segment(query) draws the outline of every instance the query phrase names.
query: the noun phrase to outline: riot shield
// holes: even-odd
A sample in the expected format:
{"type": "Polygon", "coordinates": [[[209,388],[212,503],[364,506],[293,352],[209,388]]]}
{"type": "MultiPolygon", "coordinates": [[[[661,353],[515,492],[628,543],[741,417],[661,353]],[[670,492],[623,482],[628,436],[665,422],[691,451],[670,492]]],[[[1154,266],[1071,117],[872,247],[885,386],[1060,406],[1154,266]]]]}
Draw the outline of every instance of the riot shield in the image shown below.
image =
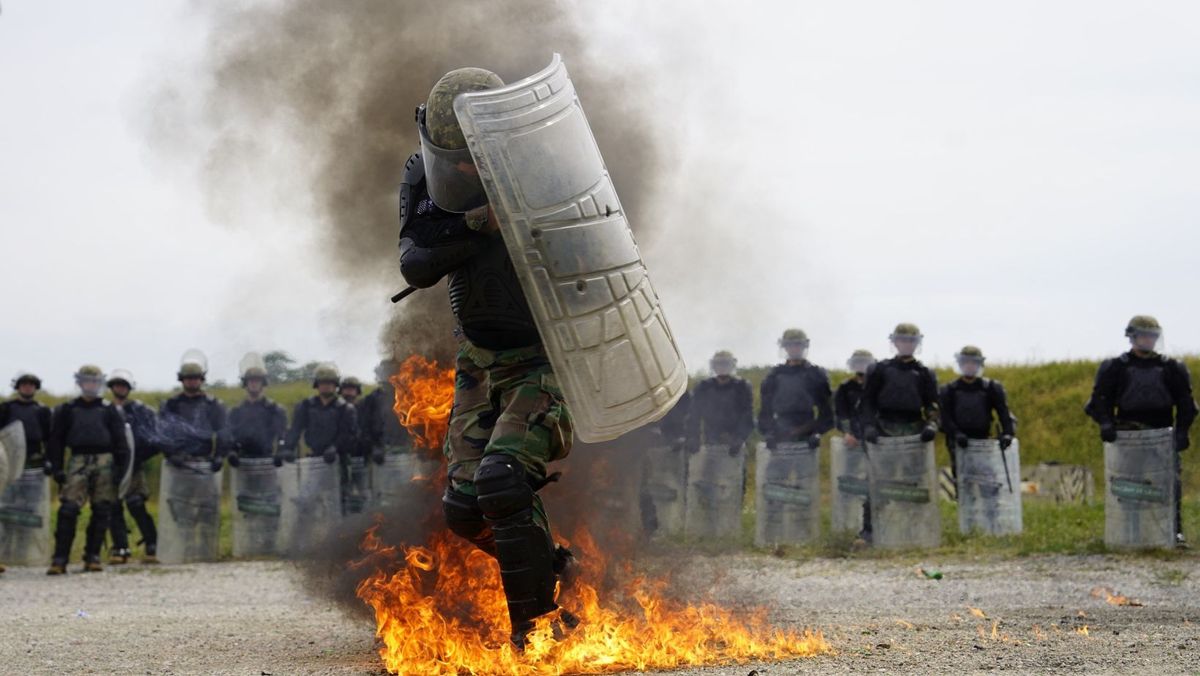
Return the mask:
{"type": "Polygon", "coordinates": [[[10,423],[0,430],[0,489],[17,480],[25,470],[26,454],[26,446],[24,426],[20,420],[10,423]]]}
{"type": "Polygon", "coordinates": [[[663,445],[649,448],[644,452],[643,482],[640,499],[643,527],[648,534],[654,537],[671,537],[682,535],[684,522],[688,456],[681,446],[663,445]]]}
{"type": "Polygon", "coordinates": [[[51,527],[50,480],[40,468],[22,470],[16,480],[0,492],[0,562],[11,565],[42,565],[50,559],[52,538],[51,527]]]}
{"type": "Polygon", "coordinates": [[[118,478],[117,493],[119,500],[125,500],[132,485],[133,469],[136,449],[134,437],[130,423],[124,423],[124,434],[126,439],[128,451],[128,455],[122,476],[118,478]]]}
{"type": "Polygon", "coordinates": [[[831,508],[831,530],[836,533],[842,532],[859,533],[863,526],[863,509],[869,494],[868,471],[868,462],[863,441],[854,447],[848,447],[843,436],[833,436],[830,440],[831,457],[830,468],[830,480],[832,493],[831,508]]]}
{"type": "Polygon", "coordinates": [[[278,554],[278,542],[281,511],[281,496],[279,474],[283,470],[275,467],[272,458],[243,458],[234,472],[234,486],[235,502],[233,512],[232,544],[234,557],[258,557],[278,554]]]}
{"type": "Polygon", "coordinates": [[[585,442],[606,441],[665,416],[688,386],[686,369],[567,71],[557,54],[546,70],[506,87],[460,94],[455,100],[455,110],[548,355],[574,419],[576,434],[585,442]]]}
{"type": "Polygon", "coordinates": [[[807,443],[779,443],[773,451],[760,443],[756,460],[756,515],[755,546],[762,547],[784,544],[797,544],[811,542],[819,536],[819,473],[818,450],[809,448],[807,443]]]}
{"type": "Polygon", "coordinates": [[[633,454],[641,455],[639,448],[611,449],[590,470],[590,509],[595,510],[588,524],[594,533],[606,535],[606,541],[637,541],[641,536],[643,529],[640,500],[641,486],[638,481],[631,481],[628,469],[635,460],[633,454]]]}
{"type": "Polygon", "coordinates": [[[957,481],[958,514],[960,533],[967,534],[974,530],[990,535],[1011,535],[1021,533],[1023,528],[1020,477],[1019,446],[1016,441],[1002,453],[997,440],[991,439],[969,440],[967,449],[958,448],[955,452],[957,481]]]}
{"type": "Polygon", "coordinates": [[[341,501],[338,463],[326,463],[320,455],[297,459],[295,463],[285,465],[278,474],[282,496],[279,549],[289,555],[301,554],[320,544],[337,525],[341,518],[341,501]]]}
{"type": "Polygon", "coordinates": [[[933,442],[921,442],[919,435],[898,437],[883,437],[876,443],[868,444],[869,486],[874,545],[886,548],[920,547],[930,548],[939,546],[941,525],[939,509],[936,500],[937,481],[933,442]]]}
{"type": "Polygon", "coordinates": [[[207,460],[186,461],[181,468],[166,462],[162,464],[159,494],[158,557],[163,563],[174,564],[216,560],[219,556],[220,501],[222,485],[220,472],[213,473],[207,460]]]}
{"type": "Polygon", "coordinates": [[[745,452],[730,456],[727,445],[705,445],[688,457],[686,504],[684,523],[684,535],[690,538],[738,538],[741,533],[741,519],[745,481],[745,452]]]}
{"type": "Polygon", "coordinates": [[[1175,494],[1175,467],[1173,431],[1170,427],[1156,430],[1119,431],[1117,442],[1104,444],[1105,466],[1105,545],[1114,548],[1165,548],[1173,546],[1176,529],[1174,506],[1175,494]]]}
{"type": "Polygon", "coordinates": [[[370,478],[370,471],[367,465],[367,459],[363,457],[351,457],[344,470],[347,474],[342,497],[342,508],[344,517],[362,513],[367,510],[371,495],[370,478]]]}
{"type": "Polygon", "coordinates": [[[445,473],[443,461],[426,456],[426,452],[410,450],[388,452],[382,464],[372,464],[372,499],[370,508],[391,515],[427,514],[434,510],[441,510],[440,496],[433,488],[439,477],[445,473]]]}

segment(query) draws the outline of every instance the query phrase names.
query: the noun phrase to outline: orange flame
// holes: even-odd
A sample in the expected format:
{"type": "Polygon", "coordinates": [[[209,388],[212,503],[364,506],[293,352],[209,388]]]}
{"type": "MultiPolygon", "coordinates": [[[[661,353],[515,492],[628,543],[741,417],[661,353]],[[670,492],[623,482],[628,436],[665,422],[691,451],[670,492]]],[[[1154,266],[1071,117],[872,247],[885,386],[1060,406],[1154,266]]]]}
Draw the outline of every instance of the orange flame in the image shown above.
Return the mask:
{"type": "Polygon", "coordinates": [[[442,369],[436,361],[429,361],[420,355],[412,355],[401,364],[397,373],[389,378],[395,393],[394,411],[401,424],[407,429],[418,447],[429,449],[439,449],[448,431],[449,419],[453,403],[454,381],[454,369],[442,369]]]}
{"type": "Polygon", "coordinates": [[[1103,598],[1107,603],[1117,606],[1121,606],[1140,607],[1145,605],[1139,601],[1120,594],[1115,594],[1114,590],[1106,587],[1096,587],[1091,590],[1091,595],[1096,598],[1103,598]]]}

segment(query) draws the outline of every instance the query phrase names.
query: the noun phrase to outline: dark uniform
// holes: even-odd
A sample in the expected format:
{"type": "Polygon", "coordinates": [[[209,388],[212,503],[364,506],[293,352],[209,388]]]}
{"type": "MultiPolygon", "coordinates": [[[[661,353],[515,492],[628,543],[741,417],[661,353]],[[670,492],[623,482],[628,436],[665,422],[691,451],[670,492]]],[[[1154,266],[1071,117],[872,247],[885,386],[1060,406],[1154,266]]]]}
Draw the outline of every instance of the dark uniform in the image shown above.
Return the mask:
{"type": "Polygon", "coordinates": [[[864,391],[864,383],[853,377],[848,379],[839,385],[834,395],[834,409],[838,429],[844,434],[854,436],[860,439],[863,438],[863,424],[860,404],[864,391]]]}
{"type": "Polygon", "coordinates": [[[116,408],[102,399],[79,397],[56,407],[48,447],[47,471],[59,482],[61,503],[56,526],[52,571],[62,572],[67,562],[75,534],[78,518],[84,504],[90,501],[96,528],[89,529],[85,545],[85,563],[98,565],[100,549],[109,526],[113,507],[117,497],[116,484],[130,458],[125,435],[124,419],[116,408]],[[65,463],[65,452],[68,447],[71,451],[69,463],[65,463]]]}
{"type": "Polygon", "coordinates": [[[753,430],[753,393],[750,384],[744,379],[734,376],[714,376],[701,381],[692,392],[689,412],[686,418],[686,438],[689,451],[698,452],[702,444],[720,445],[728,448],[731,455],[741,452],[747,439],[753,430]]]}
{"type": "Polygon", "coordinates": [[[825,369],[806,361],[796,364],[782,364],[773,368],[764,379],[760,387],[760,411],[758,417],[758,427],[769,448],[774,448],[775,444],[807,441],[811,444],[813,438],[833,429],[832,393],[828,375],[825,369]]]}
{"type": "Polygon", "coordinates": [[[50,437],[52,413],[50,408],[33,399],[26,399],[18,397],[0,403],[0,429],[15,421],[20,421],[24,429],[26,448],[25,469],[41,469],[45,461],[45,446],[50,437]]]}
{"type": "Polygon", "coordinates": [[[277,443],[281,442],[287,431],[287,414],[283,407],[264,395],[256,400],[246,399],[229,411],[229,430],[234,452],[243,458],[256,458],[273,457],[277,443]]]}
{"type": "Polygon", "coordinates": [[[974,379],[959,378],[942,387],[940,394],[940,419],[950,453],[952,474],[957,477],[956,458],[956,448],[966,448],[969,439],[988,439],[992,437],[995,425],[999,424],[999,436],[1003,447],[1007,448],[1015,434],[1014,420],[1008,407],[1006,392],[1000,382],[987,378],[979,377],[974,379]]]}
{"type": "Polygon", "coordinates": [[[870,441],[881,436],[902,436],[921,434],[931,441],[939,423],[939,400],[936,374],[916,359],[889,358],[873,365],[868,369],[860,406],[865,438],[870,441]]]}
{"type": "Polygon", "coordinates": [[[383,460],[385,455],[390,452],[412,452],[412,440],[408,432],[400,423],[394,411],[395,393],[392,386],[388,384],[383,384],[361,399],[356,405],[361,450],[360,454],[370,457],[380,464],[383,460]]]}
{"type": "Polygon", "coordinates": [[[210,460],[214,472],[219,470],[224,458],[230,447],[230,441],[226,410],[223,404],[211,396],[202,393],[194,397],[181,393],[164,401],[160,407],[159,427],[162,450],[167,460],[177,466],[186,461],[210,460]]]}
{"type": "Polygon", "coordinates": [[[158,442],[157,417],[153,409],[139,401],[127,399],[124,403],[115,405],[131,428],[134,440],[133,468],[129,490],[124,500],[116,500],[111,526],[114,554],[128,556],[129,544],[127,527],[124,514],[124,507],[128,509],[138,527],[147,555],[152,557],[156,554],[157,530],[153,518],[147,511],[146,504],[150,496],[144,464],[162,450],[158,442]]]}
{"type": "MultiPolygon", "coordinates": [[[[1085,410],[1100,426],[1102,439],[1115,442],[1117,430],[1132,430],[1174,428],[1176,451],[1182,451],[1189,447],[1189,431],[1197,415],[1197,406],[1193,398],[1189,372],[1184,363],[1154,352],[1143,358],[1131,351],[1116,358],[1104,361],[1098,370],[1091,398],[1085,410]]],[[[1176,453],[1176,484],[1175,488],[1177,528],[1182,532],[1181,493],[1181,458],[1176,453]]]]}
{"type": "Polygon", "coordinates": [[[294,410],[292,424],[280,449],[284,459],[293,460],[298,456],[297,451],[301,436],[313,455],[322,455],[328,464],[335,462],[338,457],[347,458],[355,451],[357,434],[354,408],[337,395],[326,401],[317,394],[298,403],[294,410]]]}

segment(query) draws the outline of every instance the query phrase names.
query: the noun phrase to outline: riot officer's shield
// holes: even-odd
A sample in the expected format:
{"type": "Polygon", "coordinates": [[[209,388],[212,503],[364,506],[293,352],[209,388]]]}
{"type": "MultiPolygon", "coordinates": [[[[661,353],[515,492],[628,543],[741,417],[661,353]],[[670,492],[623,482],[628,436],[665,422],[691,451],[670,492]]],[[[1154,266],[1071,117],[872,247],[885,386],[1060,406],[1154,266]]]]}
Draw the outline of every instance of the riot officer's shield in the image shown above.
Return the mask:
{"type": "Polygon", "coordinates": [[[135,440],[130,423],[124,423],[124,434],[128,451],[128,455],[120,477],[113,477],[117,482],[117,494],[119,499],[124,500],[127,496],[132,487],[134,461],[136,457],[136,449],[135,440]]]}
{"type": "Polygon", "coordinates": [[[960,531],[965,534],[975,531],[990,535],[1014,535],[1022,532],[1022,514],[1020,484],[1019,446],[1015,440],[1009,448],[1001,452],[998,441],[993,439],[972,439],[966,449],[956,448],[957,499],[960,531]]]}
{"type": "Polygon", "coordinates": [[[212,473],[209,460],[186,461],[181,468],[165,462],[162,466],[159,495],[159,530],[158,557],[163,563],[172,564],[217,560],[219,553],[220,502],[222,485],[220,472],[212,473]]]}
{"type": "Polygon", "coordinates": [[[440,475],[444,474],[444,464],[441,460],[428,456],[426,451],[409,449],[388,451],[382,464],[372,464],[372,500],[370,509],[392,515],[428,514],[433,510],[441,510],[440,496],[433,488],[440,475]]]}
{"type": "Polygon", "coordinates": [[[284,470],[275,467],[272,458],[243,458],[234,472],[234,492],[232,544],[234,557],[256,557],[271,556],[278,553],[278,541],[281,516],[281,495],[279,473],[284,470]]]}
{"type": "Polygon", "coordinates": [[[756,460],[756,518],[755,545],[761,547],[812,542],[819,534],[819,474],[818,449],[812,449],[805,443],[779,443],[773,451],[760,443],[756,460]]]}
{"type": "Polygon", "coordinates": [[[26,443],[23,422],[15,421],[0,429],[0,491],[11,482],[15,482],[25,469],[26,455],[26,443]]]}
{"type": "Polygon", "coordinates": [[[665,416],[687,388],[687,371],[566,68],[557,55],[542,72],[504,87],[460,94],[453,104],[516,273],[571,412],[577,436],[586,443],[609,440],[665,416]]]}
{"type": "Polygon", "coordinates": [[[1114,548],[1164,548],[1173,546],[1177,527],[1174,508],[1176,472],[1173,429],[1164,429],[1118,432],[1117,442],[1105,444],[1105,545],[1114,548]]]}
{"type": "Polygon", "coordinates": [[[371,496],[370,471],[367,465],[367,459],[363,457],[351,457],[343,468],[342,505],[343,516],[351,516],[365,512],[368,508],[371,496]]]}
{"type": "Polygon", "coordinates": [[[338,463],[326,463],[321,456],[312,456],[298,459],[294,464],[285,464],[279,474],[282,497],[280,532],[280,549],[288,555],[303,554],[322,542],[337,525],[341,517],[341,501],[338,463]]]}
{"type": "Polygon", "coordinates": [[[0,562],[12,565],[42,565],[49,559],[52,539],[50,524],[50,480],[41,469],[34,468],[22,471],[16,480],[0,492],[0,562]]]}
{"type": "Polygon", "coordinates": [[[921,442],[919,435],[897,437],[882,437],[877,443],[868,443],[869,485],[874,544],[880,547],[891,548],[917,547],[930,548],[939,546],[941,525],[939,508],[936,499],[937,484],[933,442],[921,442]]]}
{"type": "Polygon", "coordinates": [[[741,519],[745,480],[745,451],[740,451],[732,456],[727,445],[705,445],[688,457],[688,465],[684,535],[690,538],[738,538],[741,533],[741,519]]]}
{"type": "Polygon", "coordinates": [[[831,456],[830,469],[830,481],[832,494],[831,505],[831,530],[836,533],[859,533],[863,526],[863,512],[869,492],[867,455],[862,441],[852,447],[847,445],[844,436],[833,436],[830,441],[831,456]]]}
{"type": "Polygon", "coordinates": [[[683,531],[687,474],[687,455],[681,445],[662,444],[648,448],[644,453],[641,495],[640,499],[643,528],[650,537],[671,537],[681,535],[683,531]]]}

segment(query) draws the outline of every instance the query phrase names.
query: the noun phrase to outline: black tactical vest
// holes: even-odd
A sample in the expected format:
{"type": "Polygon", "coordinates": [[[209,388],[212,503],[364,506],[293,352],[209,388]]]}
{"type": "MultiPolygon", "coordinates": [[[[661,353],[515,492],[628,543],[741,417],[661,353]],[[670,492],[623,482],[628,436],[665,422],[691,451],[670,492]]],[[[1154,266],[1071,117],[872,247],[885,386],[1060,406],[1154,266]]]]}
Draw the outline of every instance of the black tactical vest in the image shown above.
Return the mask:
{"type": "Polygon", "coordinates": [[[36,445],[39,449],[41,444],[44,440],[42,436],[42,429],[39,418],[42,405],[35,402],[28,403],[18,400],[9,401],[8,409],[12,420],[21,422],[24,428],[26,444],[28,448],[36,445]]]}
{"type": "Polygon", "coordinates": [[[1149,367],[1127,366],[1124,369],[1122,388],[1118,396],[1117,403],[1119,410],[1126,412],[1143,412],[1169,410],[1173,407],[1174,402],[1167,384],[1165,363],[1161,361],[1149,367]]]}
{"type": "Polygon", "coordinates": [[[793,421],[798,420],[813,420],[816,400],[812,393],[813,388],[821,386],[810,377],[811,369],[782,369],[775,372],[775,390],[772,400],[772,406],[776,416],[781,416],[793,421]]]}
{"type": "Polygon", "coordinates": [[[882,413],[894,413],[920,415],[923,408],[921,393],[921,373],[919,369],[900,368],[890,363],[882,363],[874,374],[883,381],[877,397],[877,408],[882,413]]]}
{"type": "Polygon", "coordinates": [[[282,413],[276,404],[264,398],[256,402],[244,401],[230,411],[229,420],[230,431],[234,442],[238,445],[239,453],[246,457],[263,457],[272,455],[274,443],[283,432],[275,427],[282,413]]]}
{"type": "Polygon", "coordinates": [[[451,309],[470,342],[486,349],[507,349],[533,345],[540,342],[540,337],[504,242],[496,237],[490,245],[448,276],[448,285],[451,309]]]}
{"type": "Polygon", "coordinates": [[[336,445],[338,438],[338,427],[339,421],[345,413],[343,408],[348,405],[340,399],[335,399],[331,405],[322,405],[318,397],[314,397],[304,401],[307,412],[307,423],[304,431],[304,441],[314,453],[321,453],[330,446],[336,445]]]}
{"type": "Polygon", "coordinates": [[[109,418],[110,410],[107,405],[94,405],[88,406],[74,403],[68,405],[68,426],[66,432],[66,445],[73,450],[84,449],[111,448],[113,444],[109,426],[109,418]]]}
{"type": "Polygon", "coordinates": [[[992,409],[989,394],[989,384],[985,380],[981,387],[973,387],[962,386],[954,388],[954,409],[952,413],[958,429],[969,436],[979,438],[988,436],[992,422],[992,409]]]}

